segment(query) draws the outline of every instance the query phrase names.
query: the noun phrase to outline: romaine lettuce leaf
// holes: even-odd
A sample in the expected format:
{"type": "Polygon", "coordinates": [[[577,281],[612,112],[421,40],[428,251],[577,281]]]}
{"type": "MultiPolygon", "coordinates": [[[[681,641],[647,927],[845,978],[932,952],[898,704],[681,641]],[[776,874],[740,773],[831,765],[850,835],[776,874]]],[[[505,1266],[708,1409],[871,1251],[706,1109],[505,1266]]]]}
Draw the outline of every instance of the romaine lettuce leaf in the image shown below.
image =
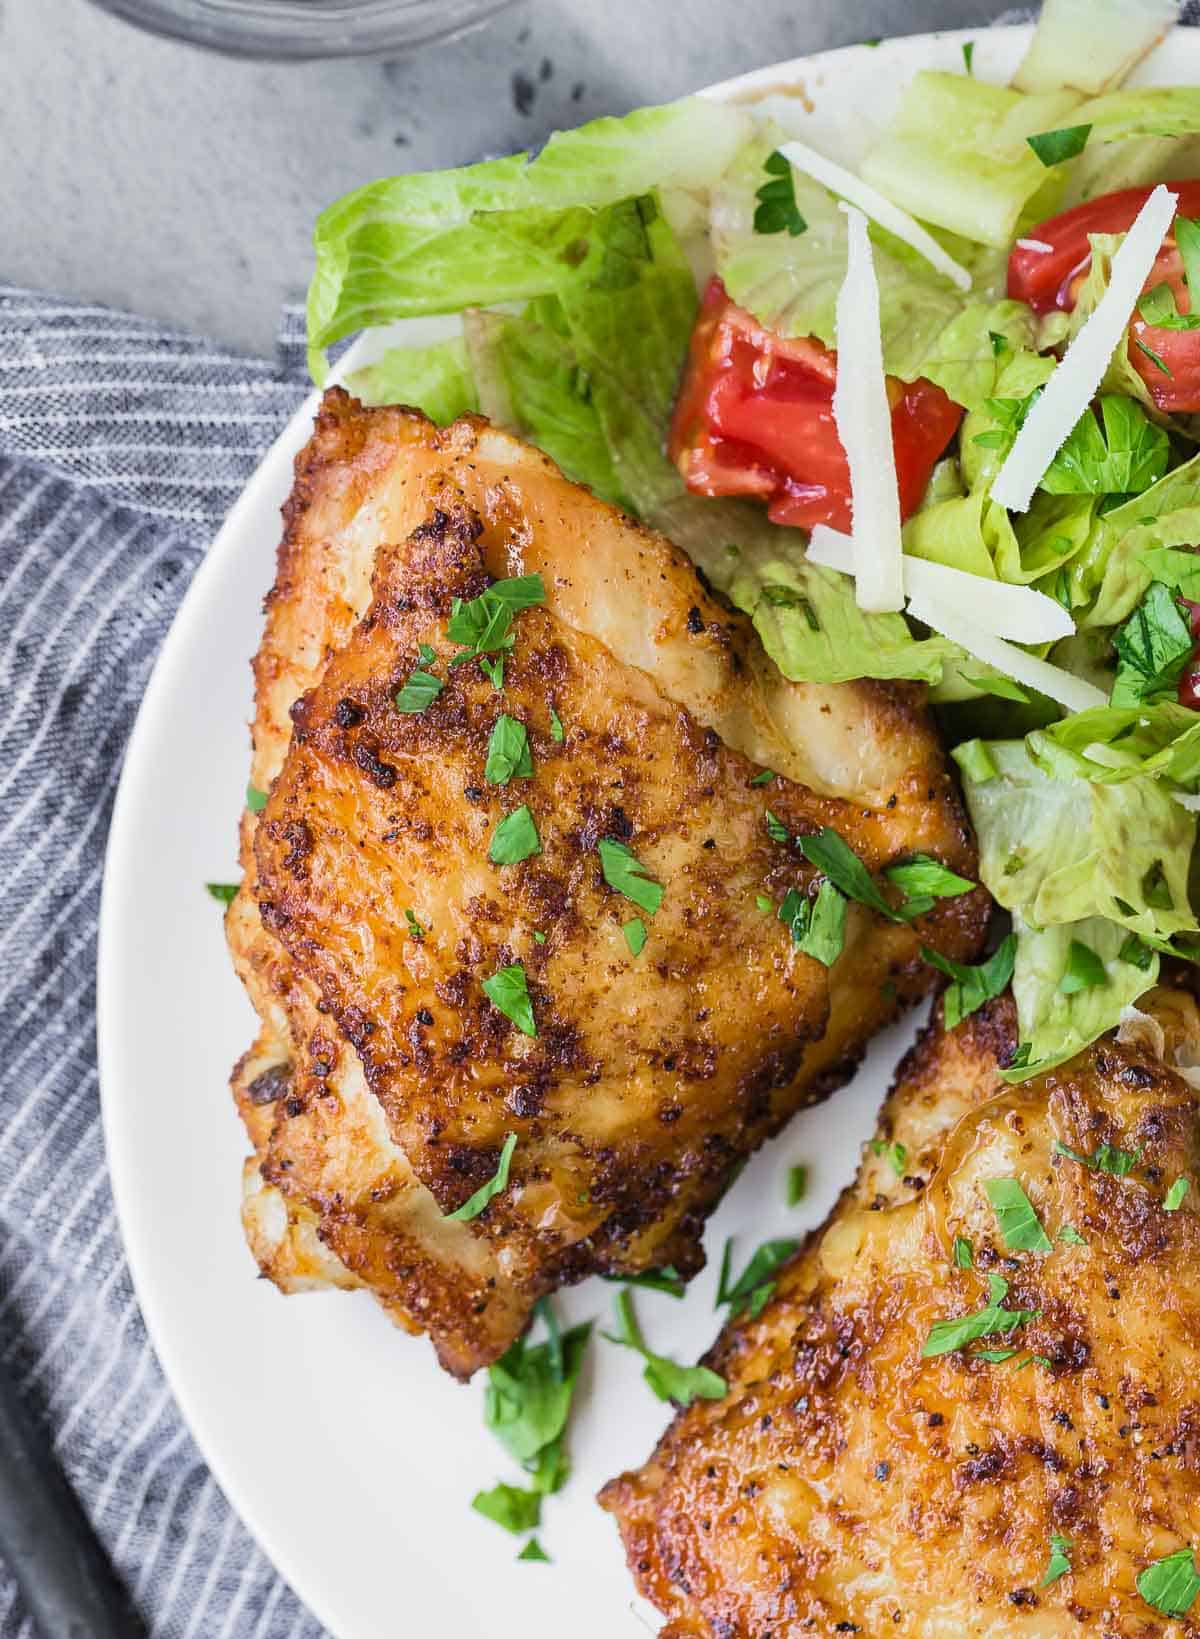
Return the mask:
{"type": "Polygon", "coordinates": [[[530,298],[554,291],[562,274],[587,254],[594,213],[660,185],[686,190],[707,186],[726,166],[751,129],[751,115],[735,105],[690,98],[661,107],[638,110],[622,119],[605,119],[553,136],[534,160],[520,154],[457,170],[410,175],[373,182],[343,197],[319,216],[315,231],[316,266],[308,298],[309,346],[316,373],[323,368],[323,349],[352,331],[391,319],[530,298]]]}
{"type": "Polygon", "coordinates": [[[980,878],[1003,908],[1020,912],[1026,921],[1042,928],[1101,915],[1140,935],[1164,940],[1197,927],[1188,899],[1188,874],[1197,823],[1156,779],[1141,777],[1106,785],[1078,776],[1070,754],[1055,758],[1056,744],[1042,738],[1036,762],[1024,741],[988,742],[993,776],[978,778],[979,763],[960,747],[955,754],[963,774],[965,795],[980,845],[980,878]]]}
{"type": "MultiPolygon", "coordinates": [[[[711,228],[716,267],[732,300],[783,336],[815,336],[828,346],[836,342],[835,308],[847,265],[847,219],[828,190],[800,172],[793,172],[795,202],[807,226],[800,236],[755,232],[756,190],[768,178],[763,166],[778,143],[770,134],[743,147],[712,193],[711,228]]],[[[879,290],[885,369],[908,381],[921,374],[924,359],[948,325],[963,309],[963,297],[952,284],[892,237],[873,227],[874,261],[879,290]]]]}
{"type": "Polygon", "coordinates": [[[356,371],[347,378],[347,387],[369,405],[403,404],[418,408],[440,425],[447,425],[461,415],[479,411],[478,394],[463,338],[457,337],[427,346],[390,348],[373,364],[356,371]]]}
{"type": "Polygon", "coordinates": [[[861,170],[865,179],[920,220],[1008,252],[1027,203],[1037,195],[1046,215],[1055,207],[1046,195],[1048,172],[1025,138],[1077,122],[1074,111],[1081,100],[1077,92],[1059,90],[1027,95],[965,75],[927,69],[916,74],[903,95],[896,118],[864,160],[861,170]]]}
{"type": "Polygon", "coordinates": [[[1016,914],[1013,925],[1018,937],[1012,988],[1017,1008],[1020,1041],[1024,1049],[1021,1068],[1007,1073],[1005,1080],[1020,1081],[1065,1061],[1119,1023],[1123,1011],[1156,983],[1160,958],[1113,922],[1100,916],[1038,929],[1027,924],[1016,914]],[[1076,942],[1089,948],[1102,962],[1106,983],[1065,992],[1062,987],[1070,946],[1076,942]]]}

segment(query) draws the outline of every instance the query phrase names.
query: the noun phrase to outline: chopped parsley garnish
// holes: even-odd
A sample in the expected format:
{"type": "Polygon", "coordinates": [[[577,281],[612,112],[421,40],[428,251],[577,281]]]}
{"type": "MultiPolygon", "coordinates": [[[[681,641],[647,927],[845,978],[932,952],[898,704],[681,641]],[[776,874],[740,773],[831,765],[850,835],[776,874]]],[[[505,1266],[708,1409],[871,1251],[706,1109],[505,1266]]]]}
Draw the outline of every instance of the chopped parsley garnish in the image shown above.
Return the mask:
{"type": "Polygon", "coordinates": [[[773,234],[785,231],[794,238],[805,232],[808,224],[796,205],[794,181],[790,164],[781,152],[775,151],[766,160],[763,167],[770,179],[756,190],[757,203],[753,221],[754,231],[763,234],[773,234]]]}
{"type": "Polygon", "coordinates": [[[212,898],[225,905],[231,904],[239,891],[240,884],[234,883],[217,883],[209,882],[204,885],[207,892],[212,898]]]}
{"type": "Polygon", "coordinates": [[[490,1179],[473,1194],[460,1207],[444,1216],[449,1220],[466,1222],[478,1217],[494,1197],[507,1189],[512,1158],[517,1144],[517,1134],[509,1133],[505,1138],[496,1170],[490,1179]]]}
{"type": "Polygon", "coordinates": [[[551,1563],[550,1556],[547,1555],[536,1537],[531,1537],[517,1556],[517,1562],[551,1563]]]}
{"type": "Polygon", "coordinates": [[[555,709],[550,707],[550,730],[552,740],[557,743],[562,743],[566,737],[564,727],[555,709]]]}
{"type": "Polygon", "coordinates": [[[610,886],[650,915],[654,915],[660,907],[664,892],[663,887],[648,877],[646,869],[623,842],[605,837],[597,843],[604,880],[610,886]]]}
{"type": "Polygon", "coordinates": [[[924,946],[920,949],[924,960],[952,980],[943,994],[944,1026],[951,1031],[963,1020],[1006,989],[1012,977],[1015,959],[1016,937],[1011,932],[992,955],[982,963],[972,966],[959,964],[924,946]]]}
{"type": "Polygon", "coordinates": [[[1133,1152],[1124,1150],[1107,1143],[1100,1144],[1091,1154],[1085,1155],[1056,1140],[1052,1148],[1054,1153],[1068,1158],[1093,1170],[1115,1176],[1125,1176],[1139,1164],[1143,1151],[1141,1147],[1133,1152]]]}
{"type": "Polygon", "coordinates": [[[1159,371],[1170,379],[1173,379],[1173,373],[1163,359],[1160,354],[1147,345],[1141,338],[1135,335],[1133,338],[1135,346],[1152,362],[1159,371]]]}
{"type": "Polygon", "coordinates": [[[536,1037],[537,1031],[524,968],[521,963],[515,963],[504,967],[482,981],[482,987],[489,1000],[527,1036],[536,1037]]]}
{"type": "Polygon", "coordinates": [[[1200,220],[1187,218],[1177,214],[1173,229],[1176,244],[1183,262],[1186,282],[1194,305],[1200,290],[1200,220]]]}
{"type": "Polygon", "coordinates": [[[875,1155],[886,1158],[897,1178],[903,1180],[908,1159],[908,1154],[906,1146],[898,1142],[889,1143],[881,1138],[875,1138],[870,1141],[870,1148],[875,1155]]]}
{"type": "Polygon", "coordinates": [[[265,807],[268,800],[268,795],[251,784],[247,784],[245,800],[247,808],[253,813],[260,813],[265,807]]]}
{"type": "Polygon", "coordinates": [[[764,914],[770,913],[774,908],[772,900],[767,896],[762,894],[758,894],[755,901],[757,909],[764,914]]]}
{"type": "Polygon", "coordinates": [[[1157,580],[1151,584],[1143,600],[1126,622],[1113,634],[1112,643],[1117,652],[1118,662],[1110,703],[1114,707],[1130,707],[1165,698],[1174,699],[1179,678],[1193,651],[1193,640],[1188,620],[1182,614],[1173,593],[1157,580]]]}
{"type": "Polygon", "coordinates": [[[809,956],[830,968],[843,950],[846,915],[846,899],[827,878],[820,881],[815,899],[793,888],[785,896],[778,913],[779,917],[789,928],[794,942],[801,953],[809,956]]]}
{"type": "Polygon", "coordinates": [[[1107,971],[1101,958],[1091,947],[1081,941],[1073,939],[1069,944],[1065,969],[1060,979],[1058,989],[1064,995],[1074,994],[1086,989],[1105,986],[1109,983],[1107,971]]]}
{"type": "Polygon", "coordinates": [[[1005,1309],[1002,1304],[1009,1291],[1008,1283],[1002,1277],[991,1273],[987,1275],[990,1299],[984,1308],[971,1314],[934,1322],[922,1351],[922,1358],[937,1357],[957,1350],[983,1337],[1008,1334],[1040,1316],[1040,1311],[1005,1309]]]}
{"type": "Polygon", "coordinates": [[[560,1334],[549,1302],[542,1302],[536,1309],[548,1326],[549,1340],[533,1346],[523,1337],[513,1344],[502,1358],[489,1368],[484,1407],[485,1425],[534,1478],[535,1487],[542,1493],[558,1489],[566,1478],[567,1465],[562,1441],[575,1388],[592,1325],[587,1322],[560,1334]]]}
{"type": "Polygon", "coordinates": [[[1174,293],[1169,283],[1164,281],[1143,294],[1137,302],[1138,313],[1145,322],[1153,327],[1170,331],[1189,331],[1200,327],[1200,316],[1194,313],[1182,316],[1178,311],[1174,293]]]}
{"type": "Polygon", "coordinates": [[[1045,1588],[1063,1576],[1070,1573],[1072,1568],[1070,1559],[1071,1541],[1065,1536],[1058,1533],[1052,1533],[1050,1539],[1050,1554],[1046,1570],[1037,1586],[1045,1588]]]}
{"type": "Polygon", "coordinates": [[[1143,971],[1147,971],[1152,966],[1155,952],[1135,934],[1130,933],[1123,942],[1118,954],[1118,959],[1143,971]]]}
{"type": "Polygon", "coordinates": [[[808,1165],[798,1164],[790,1167],[787,1171],[785,1189],[785,1198],[787,1206],[794,1206],[804,1199],[807,1193],[809,1177],[808,1165]]]}
{"type": "Polygon", "coordinates": [[[767,831],[772,840],[782,843],[787,843],[790,839],[790,834],[785,826],[772,811],[766,810],[765,821],[767,831]]]}
{"type": "Polygon", "coordinates": [[[523,805],[500,820],[493,834],[489,848],[489,858],[492,863],[499,865],[518,863],[541,852],[541,843],[532,813],[528,805],[523,805]]]}
{"type": "Polygon", "coordinates": [[[417,918],[411,907],[405,907],[404,912],[405,920],[411,937],[418,942],[423,940],[427,931],[417,918]]]}
{"type": "Polygon", "coordinates": [[[1179,1210],[1190,1186],[1190,1180],[1185,1176],[1180,1176],[1172,1183],[1164,1200],[1164,1210],[1168,1212],[1175,1212],[1179,1210]]]}
{"type": "Polygon", "coordinates": [[[1076,157],[1085,149],[1092,128],[1092,124],[1074,125],[1028,136],[1026,141],[1043,165],[1049,168],[1076,157]]]}
{"type": "Polygon", "coordinates": [[[754,776],[749,783],[753,787],[764,786],[774,781],[779,776],[772,770],[768,769],[764,769],[754,776]]]}
{"type": "Polygon", "coordinates": [[[610,1341],[633,1350],[642,1356],[645,1363],[643,1377],[647,1384],[659,1399],[672,1401],[681,1407],[687,1407],[696,1399],[723,1399],[727,1392],[727,1383],[718,1374],[703,1366],[682,1366],[670,1359],[653,1353],[646,1345],[634,1313],[631,1294],[627,1289],[622,1289],[615,1299],[616,1334],[604,1334],[610,1341]]]}
{"type": "Polygon", "coordinates": [[[1144,491],[1164,475],[1171,455],[1168,434],[1154,422],[1136,401],[1114,393],[1099,398],[1099,416],[1090,408],[1085,411],[1057,453],[1043,477],[1041,487],[1051,494],[1133,495],[1144,491]]]}
{"type": "Polygon", "coordinates": [[[745,1269],[735,1281],[730,1281],[733,1239],[726,1240],[719,1277],[715,1308],[729,1304],[731,1318],[745,1311],[752,1319],[758,1316],[774,1292],[776,1283],[770,1276],[798,1250],[800,1244],[796,1239],[784,1238],[764,1242],[752,1256],[745,1269]]]}
{"type": "Polygon", "coordinates": [[[819,870],[846,896],[864,904],[893,922],[906,920],[888,904],[865,866],[836,830],[826,827],[816,834],[798,837],[798,843],[806,858],[819,870]]]}
{"type": "Polygon", "coordinates": [[[455,598],[451,618],[447,626],[447,638],[466,647],[451,661],[451,665],[458,665],[482,655],[490,655],[512,646],[509,634],[514,617],[520,610],[545,602],[545,589],[540,573],[497,581],[478,597],[465,603],[455,598]]]}
{"type": "Polygon", "coordinates": [[[966,74],[971,75],[973,72],[973,56],[975,48],[975,41],[968,41],[963,43],[962,48],[962,55],[966,74]]]}
{"type": "Polygon", "coordinates": [[[1052,1250],[1052,1244],[1037,1216],[1036,1211],[1018,1180],[1014,1178],[993,1178],[984,1180],[983,1187],[997,1219],[1001,1235],[1008,1249],[1012,1251],[1032,1251],[1045,1253],[1052,1250]]]}
{"type": "Polygon", "coordinates": [[[505,660],[504,654],[502,653],[492,658],[481,654],[479,658],[480,669],[492,684],[495,691],[499,692],[503,687],[505,660]]]}
{"type": "Polygon", "coordinates": [[[1167,1616],[1183,1616],[1188,1612],[1200,1591],[1200,1577],[1196,1572],[1193,1548],[1186,1547],[1148,1565],[1136,1578],[1137,1591],[1149,1605],[1167,1616]]]}
{"type": "Polygon", "coordinates": [[[989,338],[994,357],[999,357],[1009,350],[1010,344],[1007,336],[1002,333],[989,330],[989,338]]]}
{"type": "Polygon", "coordinates": [[[416,714],[423,713],[444,688],[444,682],[429,671],[419,668],[413,670],[395,698],[396,707],[401,713],[416,714]]]}
{"type": "Polygon", "coordinates": [[[622,925],[622,931],[631,954],[636,957],[640,954],[644,947],[647,939],[647,931],[645,923],[640,917],[635,917],[622,925]]]}
{"type": "Polygon", "coordinates": [[[973,1248],[970,1241],[961,1236],[956,1236],[953,1243],[952,1254],[952,1260],[954,1267],[963,1270],[971,1270],[974,1266],[973,1248]]]}
{"type": "Polygon", "coordinates": [[[507,1531],[519,1535],[536,1527],[540,1523],[541,1493],[501,1482],[490,1490],[477,1493],[471,1503],[472,1508],[507,1531]]]}
{"type": "Polygon", "coordinates": [[[1057,1235],[1057,1239],[1060,1243],[1080,1246],[1084,1246],[1088,1244],[1086,1240],[1073,1225],[1068,1223],[1061,1226],[1057,1235]]]}
{"type": "Polygon", "coordinates": [[[653,1269],[630,1275],[602,1275],[602,1279],[624,1285],[646,1288],[679,1299],[685,1297],[686,1285],[673,1265],[667,1265],[657,1269],[653,1269]]]}
{"type": "Polygon", "coordinates": [[[535,942],[540,945],[546,944],[546,934],[540,930],[534,930],[532,936],[535,942]]]}
{"type": "Polygon", "coordinates": [[[533,766],[525,724],[502,712],[494,724],[489,740],[484,776],[491,784],[504,785],[512,778],[532,778],[533,766]]]}
{"type": "Polygon", "coordinates": [[[908,896],[935,897],[956,897],[973,890],[977,884],[954,873],[927,854],[917,853],[908,860],[886,868],[883,874],[908,896]]]}

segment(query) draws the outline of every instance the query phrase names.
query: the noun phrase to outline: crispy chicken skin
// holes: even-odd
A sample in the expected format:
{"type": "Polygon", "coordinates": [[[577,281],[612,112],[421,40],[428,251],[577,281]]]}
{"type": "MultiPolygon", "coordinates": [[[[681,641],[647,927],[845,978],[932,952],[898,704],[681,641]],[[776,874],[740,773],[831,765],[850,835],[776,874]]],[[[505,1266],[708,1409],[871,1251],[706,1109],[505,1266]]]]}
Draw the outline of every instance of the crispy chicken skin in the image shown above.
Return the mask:
{"type": "Polygon", "coordinates": [[[429,1332],[445,1366],[462,1376],[504,1352],[540,1295],[592,1271],[631,1271],[667,1261],[694,1272],[703,1221],[740,1159],[798,1108],[845,1080],[871,1033],[929,988],[920,938],[961,960],[975,954],[987,909],[981,892],[944,902],[915,930],[852,909],[845,953],[831,972],[799,953],[754,899],[813,879],[797,849],[767,836],[768,805],[794,834],[833,824],[873,870],[918,850],[971,875],[975,861],[959,805],[916,691],[873,684],[822,689],[786,683],[765,658],[749,625],[714,600],[679,551],[564,479],[545,457],[473,418],[441,431],[411,410],[366,410],[335,389],[300,460],[256,673],[253,784],[272,793],[263,814],[243,818],[244,889],[228,915],[231,948],[265,1029],[234,1081],[256,1156],[247,1169],[244,1222],[260,1266],[287,1291],[326,1280],[369,1287],[403,1326],[429,1332]],[[449,668],[451,600],[479,595],[495,577],[541,572],[547,603],[518,615],[500,694],[474,665],[449,668]],[[666,891],[642,956],[632,959],[621,928],[638,910],[603,882],[595,843],[623,839],[666,891]],[[483,777],[489,734],[501,710],[527,723],[535,772],[497,787],[483,777]],[[525,965],[539,1033],[528,1039],[485,999],[480,981],[516,960],[525,965]],[[541,853],[499,868],[486,858],[496,821],[526,802],[536,817],[541,853]],[[493,1173],[507,1133],[518,1135],[510,1186],[471,1224],[444,1218],[493,1173]],[[393,702],[427,643],[446,686],[423,714],[399,714],[393,702]],[[780,774],[766,793],[749,782],[763,764],[780,774]],[[551,706],[566,727],[561,744],[550,735],[551,706]]]}
{"type": "Polygon", "coordinates": [[[882,1115],[878,1137],[907,1146],[904,1179],[870,1153],[857,1181],[785,1271],[759,1319],[731,1323],[707,1359],[730,1383],[725,1400],[699,1403],[677,1416],[646,1466],[609,1483],[600,1500],[616,1517],[638,1587],[669,1617],[662,1639],[783,1639],[851,1633],[945,1639],[1086,1635],[1176,1639],[1200,1632],[1193,1620],[1168,1621],[1138,1595],[1134,1578],[1150,1562],[1200,1539],[1200,1311],[1194,1294],[1200,1230],[1194,1187],[1177,1212],[1163,1208],[1169,1184],[1200,1161],[1197,1091],[1174,1069],[1173,1039],[1200,1040],[1200,1017],[1191,996],[1161,990],[1142,1003],[1166,1025],[1165,1064],[1145,1028],[1141,1040],[1103,1039],[1067,1066],[1012,1088],[997,1073],[1016,1042],[1011,1001],[995,1002],[950,1033],[934,1025],[905,1061],[882,1115]],[[983,1308],[989,1272],[1009,1282],[1008,1307],[1040,1312],[1019,1330],[937,1358],[921,1358],[933,1322],[983,1308]],[[981,1182],[999,1176],[1019,1179],[1055,1246],[1048,1254],[1007,1250],[981,1182]],[[1084,1155],[1105,1141],[1144,1153],[1135,1173],[1116,1177],[1054,1152],[1057,1141],[1084,1155]],[[1069,1538],[1071,1573],[1043,1588],[1053,1533],[1069,1538]],[[972,1243],[974,1269],[954,1267],[955,1236],[972,1243]],[[981,1348],[1016,1348],[1008,1361],[971,1359],[981,1348]],[[1064,1224],[1080,1232],[1086,1247],[1059,1240],[1064,1224]]]}

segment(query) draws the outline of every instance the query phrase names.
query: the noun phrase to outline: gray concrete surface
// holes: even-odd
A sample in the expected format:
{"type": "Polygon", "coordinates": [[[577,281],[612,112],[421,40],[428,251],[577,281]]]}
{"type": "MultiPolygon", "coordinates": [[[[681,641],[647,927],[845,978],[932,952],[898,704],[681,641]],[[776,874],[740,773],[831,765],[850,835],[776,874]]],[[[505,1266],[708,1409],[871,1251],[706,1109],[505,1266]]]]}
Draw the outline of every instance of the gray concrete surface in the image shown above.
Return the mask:
{"type": "Polygon", "coordinates": [[[512,10],[470,36],[399,59],[284,66],[241,63],[139,33],[81,0],[0,0],[0,279],[111,303],[177,322],[248,350],[269,351],[279,303],[302,292],[309,273],[311,223],[323,204],[362,181],[398,170],[451,165],[536,142],[557,126],[669,98],[754,66],[875,35],[984,24],[1006,9],[998,0],[516,0],[512,10]]]}

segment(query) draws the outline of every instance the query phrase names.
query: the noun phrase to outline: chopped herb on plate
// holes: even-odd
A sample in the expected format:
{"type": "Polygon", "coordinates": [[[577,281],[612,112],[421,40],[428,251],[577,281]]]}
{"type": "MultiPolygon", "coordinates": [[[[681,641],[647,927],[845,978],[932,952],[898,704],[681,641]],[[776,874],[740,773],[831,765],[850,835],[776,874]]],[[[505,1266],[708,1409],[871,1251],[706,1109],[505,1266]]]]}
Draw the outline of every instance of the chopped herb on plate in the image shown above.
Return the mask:
{"type": "Polygon", "coordinates": [[[505,1139],[494,1174],[457,1209],[444,1215],[448,1220],[465,1222],[472,1220],[480,1215],[492,1199],[507,1188],[512,1157],[517,1144],[517,1134],[509,1133],[505,1139]]]}

